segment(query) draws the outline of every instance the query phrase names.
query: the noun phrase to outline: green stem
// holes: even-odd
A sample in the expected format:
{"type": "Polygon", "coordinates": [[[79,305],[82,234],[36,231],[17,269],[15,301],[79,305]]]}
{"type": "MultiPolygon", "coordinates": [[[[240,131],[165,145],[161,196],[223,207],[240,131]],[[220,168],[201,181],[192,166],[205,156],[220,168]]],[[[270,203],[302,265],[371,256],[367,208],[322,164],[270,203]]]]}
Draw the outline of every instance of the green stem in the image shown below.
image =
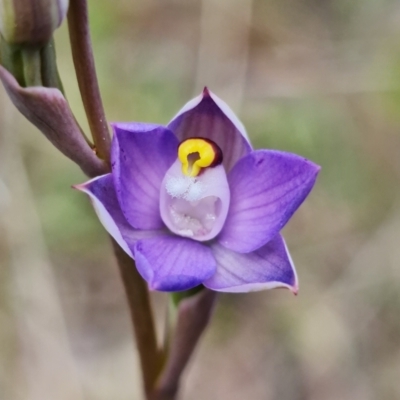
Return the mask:
{"type": "Polygon", "coordinates": [[[41,69],[40,48],[36,47],[25,46],[21,48],[21,54],[23,66],[24,81],[26,87],[37,86],[42,86],[41,69]]]}
{"type": "Polygon", "coordinates": [[[158,350],[156,334],[149,293],[147,285],[138,272],[135,265],[134,260],[125,253],[113,239],[114,251],[117,259],[120,273],[124,286],[128,302],[141,364],[143,382],[147,400],[155,387],[158,376],[162,367],[163,358],[161,350],[158,350]]]}
{"type": "Polygon", "coordinates": [[[41,72],[42,76],[43,84],[46,87],[59,89],[65,96],[64,89],[59,75],[57,66],[56,61],[56,54],[55,50],[54,39],[51,39],[41,50],[41,72]]]}
{"type": "Polygon", "coordinates": [[[24,87],[24,76],[21,55],[20,46],[7,43],[4,38],[0,34],[0,64],[8,70],[15,78],[20,85],[24,87]]]}
{"type": "Polygon", "coordinates": [[[88,18],[88,9],[86,0],[71,0],[69,5],[68,18],[69,33],[74,64],[76,72],[78,83],[93,139],[96,147],[97,155],[109,164],[111,140],[104,111],[97,79],[89,29],[88,18]]]}

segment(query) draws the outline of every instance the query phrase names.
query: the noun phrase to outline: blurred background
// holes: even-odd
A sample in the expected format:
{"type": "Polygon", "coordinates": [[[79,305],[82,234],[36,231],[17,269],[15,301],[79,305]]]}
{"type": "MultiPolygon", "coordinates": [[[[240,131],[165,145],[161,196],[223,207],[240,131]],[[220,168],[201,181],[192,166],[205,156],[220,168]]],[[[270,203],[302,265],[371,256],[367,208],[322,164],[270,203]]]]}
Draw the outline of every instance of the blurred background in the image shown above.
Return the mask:
{"type": "MultiPolygon", "coordinates": [[[[211,325],[184,376],[181,399],[212,400],[360,400],[400,398],[400,2],[396,0],[140,0],[90,1],[89,5],[93,43],[100,84],[108,121],[145,121],[166,124],[186,101],[198,94],[205,85],[230,104],[245,125],[255,146],[297,152],[323,166],[316,188],[284,230],[301,281],[298,297],[285,290],[221,296],[211,325]]],[[[0,400],[141,400],[141,384],[126,303],[110,244],[86,197],[69,188],[86,180],[80,170],[60,154],[13,107],[0,88],[0,400]]],[[[70,103],[80,123],[87,128],[73,70],[66,25],[56,32],[59,68],[70,103]]],[[[154,293],[160,332],[167,295],[154,293]]]]}

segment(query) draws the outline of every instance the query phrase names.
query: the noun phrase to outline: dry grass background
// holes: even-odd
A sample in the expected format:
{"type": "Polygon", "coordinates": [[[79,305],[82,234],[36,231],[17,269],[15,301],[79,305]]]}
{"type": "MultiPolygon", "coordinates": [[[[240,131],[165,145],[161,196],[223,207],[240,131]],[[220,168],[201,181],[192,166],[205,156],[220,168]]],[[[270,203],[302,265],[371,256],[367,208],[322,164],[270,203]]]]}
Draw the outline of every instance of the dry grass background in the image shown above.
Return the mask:
{"type": "MultiPolygon", "coordinates": [[[[221,296],[214,319],[185,376],[181,399],[217,400],[391,400],[400,398],[400,2],[396,0],[207,0],[91,1],[90,6],[94,49],[107,116],[110,121],[133,120],[167,123],[177,110],[206,85],[235,108],[256,146],[297,152],[322,165],[321,175],[313,193],[284,230],[300,277],[300,295],[294,298],[287,290],[221,296]]],[[[107,238],[95,217],[86,198],[69,188],[85,179],[79,170],[50,146],[15,110],[1,89],[0,108],[0,400],[139,400],[141,393],[137,362],[125,301],[107,238]]],[[[66,26],[61,27],[56,36],[60,71],[71,103],[81,123],[86,127],[70,57],[66,26]]],[[[154,293],[160,328],[166,295],[154,293]]]]}

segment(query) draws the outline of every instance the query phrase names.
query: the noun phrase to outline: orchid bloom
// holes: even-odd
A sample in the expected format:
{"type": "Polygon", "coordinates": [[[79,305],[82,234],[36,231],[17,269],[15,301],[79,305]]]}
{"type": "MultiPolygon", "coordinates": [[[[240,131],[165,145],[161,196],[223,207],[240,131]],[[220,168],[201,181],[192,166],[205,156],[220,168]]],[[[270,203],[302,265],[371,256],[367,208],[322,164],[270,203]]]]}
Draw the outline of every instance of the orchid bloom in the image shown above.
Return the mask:
{"type": "Polygon", "coordinates": [[[202,284],[209,289],[224,292],[245,292],[284,286],[296,294],[298,289],[297,275],[283,238],[279,232],[308,195],[314,184],[320,168],[305,158],[289,153],[272,150],[253,150],[243,125],[224,102],[206,88],[202,94],[185,105],[166,127],[147,123],[115,123],[111,154],[112,172],[75,187],[88,195],[102,224],[128,255],[135,259],[138,271],[152,290],[177,291],[186,290],[202,284]]]}

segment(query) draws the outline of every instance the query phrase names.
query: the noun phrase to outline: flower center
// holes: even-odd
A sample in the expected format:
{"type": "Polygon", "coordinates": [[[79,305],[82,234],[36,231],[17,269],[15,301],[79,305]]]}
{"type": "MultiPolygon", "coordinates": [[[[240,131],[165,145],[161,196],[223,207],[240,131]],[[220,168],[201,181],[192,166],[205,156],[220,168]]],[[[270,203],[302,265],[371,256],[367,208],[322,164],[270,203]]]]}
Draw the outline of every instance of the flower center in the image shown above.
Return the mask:
{"type": "Polygon", "coordinates": [[[203,168],[214,167],[222,163],[222,152],[218,145],[209,139],[201,138],[189,138],[180,143],[178,150],[178,157],[182,164],[182,171],[184,175],[192,177],[197,177],[203,168]]]}
{"type": "Polygon", "coordinates": [[[221,231],[228,212],[230,199],[230,192],[224,168],[221,164],[222,160],[222,152],[216,144],[206,139],[195,138],[186,140],[179,145],[177,159],[167,172],[162,183],[160,197],[160,208],[161,216],[165,224],[173,233],[201,241],[211,240],[221,231]]]}

